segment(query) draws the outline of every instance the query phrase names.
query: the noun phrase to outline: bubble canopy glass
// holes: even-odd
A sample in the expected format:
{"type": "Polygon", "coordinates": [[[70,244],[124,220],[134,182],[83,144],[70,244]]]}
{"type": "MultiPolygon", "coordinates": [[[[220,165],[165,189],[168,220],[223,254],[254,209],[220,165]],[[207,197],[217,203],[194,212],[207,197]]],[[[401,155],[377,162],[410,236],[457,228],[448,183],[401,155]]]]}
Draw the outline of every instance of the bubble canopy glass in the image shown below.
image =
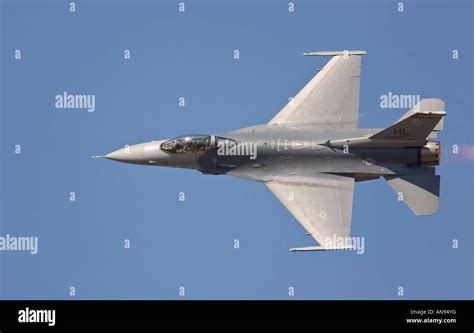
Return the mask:
{"type": "Polygon", "coordinates": [[[212,135],[190,134],[188,135],[180,136],[162,143],[160,147],[163,151],[170,153],[181,154],[192,154],[205,152],[213,149],[218,148],[219,145],[224,144],[235,143],[235,141],[227,138],[219,137],[212,135]]]}

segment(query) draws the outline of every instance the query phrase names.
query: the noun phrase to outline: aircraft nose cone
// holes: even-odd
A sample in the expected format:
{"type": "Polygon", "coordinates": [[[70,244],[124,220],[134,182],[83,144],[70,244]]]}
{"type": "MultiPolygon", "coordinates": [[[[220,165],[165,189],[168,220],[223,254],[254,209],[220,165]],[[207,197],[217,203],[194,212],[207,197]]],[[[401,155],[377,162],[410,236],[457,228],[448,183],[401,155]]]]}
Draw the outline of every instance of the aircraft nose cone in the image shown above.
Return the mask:
{"type": "Polygon", "coordinates": [[[139,144],[123,148],[110,153],[104,156],[105,158],[117,161],[129,163],[142,163],[145,157],[144,154],[144,144],[139,144]]]}

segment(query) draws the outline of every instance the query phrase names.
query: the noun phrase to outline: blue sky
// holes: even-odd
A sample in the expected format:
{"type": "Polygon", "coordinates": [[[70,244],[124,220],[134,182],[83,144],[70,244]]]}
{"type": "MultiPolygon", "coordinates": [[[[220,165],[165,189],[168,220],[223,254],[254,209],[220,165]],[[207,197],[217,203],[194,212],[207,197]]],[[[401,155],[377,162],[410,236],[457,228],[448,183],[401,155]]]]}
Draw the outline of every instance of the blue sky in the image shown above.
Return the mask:
{"type": "Polygon", "coordinates": [[[1,1],[1,202],[0,235],[39,236],[39,254],[1,251],[0,299],[473,299],[473,174],[472,157],[452,153],[452,145],[472,147],[473,10],[471,1],[405,1],[404,12],[397,12],[397,1],[295,1],[295,12],[288,12],[288,1],[185,1],[185,13],[178,12],[178,1],[76,1],[76,12],[69,12],[68,1],[1,1]],[[365,255],[348,252],[288,253],[289,248],[313,244],[302,228],[262,184],[221,176],[205,176],[195,171],[129,165],[90,158],[132,144],[190,133],[216,133],[267,122],[329,59],[301,56],[304,51],[366,49],[362,67],[359,127],[387,127],[408,110],[380,108],[380,95],[391,93],[443,98],[448,114],[442,134],[441,205],[439,213],[431,217],[415,217],[384,181],[363,182],[355,187],[352,235],[365,237],[365,255]],[[96,111],[55,109],[55,96],[64,92],[96,95],[96,111]],[[181,95],[187,100],[184,109],[177,105],[181,95]],[[124,239],[131,239],[131,249],[124,249],[124,239]],[[131,59],[124,60],[123,51],[131,50],[131,59]],[[233,59],[233,50],[240,50],[240,60],[233,59]],[[76,202],[69,201],[69,192],[76,192],[76,202]],[[185,298],[178,295],[178,287],[185,287],[185,298]],[[240,240],[240,249],[233,249],[233,240],[240,240]],[[185,193],[185,202],[178,201],[179,191],[185,193]],[[459,59],[452,59],[453,49],[459,50],[459,59]],[[295,297],[288,296],[288,287],[294,287],[295,297]],[[21,50],[21,60],[15,59],[15,50],[21,50]],[[460,243],[457,249],[451,248],[454,238],[460,243]],[[400,285],[404,288],[404,296],[397,295],[400,285]],[[77,295],[70,297],[70,287],[74,287],[77,295]],[[19,143],[22,154],[14,154],[19,143]]]}

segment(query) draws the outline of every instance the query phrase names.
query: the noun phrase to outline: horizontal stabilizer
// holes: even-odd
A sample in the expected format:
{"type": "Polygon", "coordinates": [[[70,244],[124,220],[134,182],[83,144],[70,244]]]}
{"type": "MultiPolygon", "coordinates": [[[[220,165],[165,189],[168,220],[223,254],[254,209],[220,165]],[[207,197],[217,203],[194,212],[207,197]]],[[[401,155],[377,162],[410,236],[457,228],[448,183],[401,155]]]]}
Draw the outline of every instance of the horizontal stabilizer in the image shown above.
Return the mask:
{"type": "Polygon", "coordinates": [[[427,174],[428,175],[411,175],[395,177],[391,176],[385,178],[398,195],[399,200],[405,202],[415,215],[432,215],[438,211],[439,206],[440,176],[427,174]]]}
{"type": "MultiPolygon", "coordinates": [[[[428,99],[423,99],[418,103],[409,111],[400,118],[397,122],[398,122],[418,112],[428,112],[445,111],[445,103],[443,100],[436,98],[430,98],[428,99]]],[[[443,130],[442,125],[436,130],[443,130]]]]}
{"type": "Polygon", "coordinates": [[[424,140],[429,137],[433,137],[432,132],[435,133],[443,129],[443,118],[446,114],[443,101],[439,99],[423,99],[402,117],[393,125],[370,137],[371,140],[405,140],[409,141],[418,140],[424,140]]]}
{"type": "MultiPolygon", "coordinates": [[[[398,122],[418,112],[441,111],[445,111],[445,103],[443,100],[436,98],[430,98],[428,99],[424,99],[419,102],[409,111],[396,122],[398,122]]],[[[437,138],[437,132],[443,130],[444,124],[444,118],[442,118],[435,127],[428,137],[433,138],[437,138]]]]}

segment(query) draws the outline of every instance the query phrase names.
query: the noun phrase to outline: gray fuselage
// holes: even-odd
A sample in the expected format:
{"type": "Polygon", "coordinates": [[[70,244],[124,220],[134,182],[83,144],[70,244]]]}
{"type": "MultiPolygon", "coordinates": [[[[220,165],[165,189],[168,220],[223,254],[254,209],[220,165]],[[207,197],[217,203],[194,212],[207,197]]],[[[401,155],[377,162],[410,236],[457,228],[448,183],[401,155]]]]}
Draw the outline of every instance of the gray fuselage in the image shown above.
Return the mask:
{"type": "Polygon", "coordinates": [[[411,173],[416,173],[416,166],[420,164],[420,148],[375,148],[351,147],[349,140],[347,145],[334,147],[328,142],[353,138],[368,137],[382,129],[345,128],[334,128],[311,125],[257,125],[219,134],[214,137],[235,140],[238,144],[232,149],[220,149],[216,146],[194,153],[171,153],[162,149],[162,144],[168,140],[153,141],[124,148],[110,154],[104,157],[118,161],[137,164],[196,169],[206,174],[225,174],[256,181],[267,181],[292,178],[303,181],[311,181],[312,175],[319,173],[345,174],[360,180],[378,178],[378,176],[411,173]]]}

